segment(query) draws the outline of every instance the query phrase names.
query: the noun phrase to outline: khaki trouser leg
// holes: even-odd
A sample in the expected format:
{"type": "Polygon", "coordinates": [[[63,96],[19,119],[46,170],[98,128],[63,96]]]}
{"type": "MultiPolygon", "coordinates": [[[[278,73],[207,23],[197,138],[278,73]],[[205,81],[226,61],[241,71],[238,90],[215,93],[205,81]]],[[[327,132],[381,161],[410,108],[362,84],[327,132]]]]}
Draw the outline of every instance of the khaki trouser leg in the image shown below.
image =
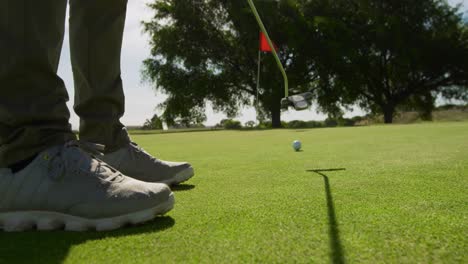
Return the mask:
{"type": "Polygon", "coordinates": [[[75,104],[74,108],[80,119],[80,139],[106,145],[106,151],[116,150],[130,141],[124,126],[119,120],[124,112],[124,97],[122,85],[120,66],[120,57],[125,20],[127,0],[70,0],[70,38],[71,56],[75,87],[75,104]]]}
{"type": "Polygon", "coordinates": [[[53,145],[61,144],[75,138],[69,124],[69,112],[66,105],[68,97],[63,81],[56,75],[63,40],[66,5],[66,0],[0,0],[0,167],[7,167],[19,161],[27,158],[53,145]]]}

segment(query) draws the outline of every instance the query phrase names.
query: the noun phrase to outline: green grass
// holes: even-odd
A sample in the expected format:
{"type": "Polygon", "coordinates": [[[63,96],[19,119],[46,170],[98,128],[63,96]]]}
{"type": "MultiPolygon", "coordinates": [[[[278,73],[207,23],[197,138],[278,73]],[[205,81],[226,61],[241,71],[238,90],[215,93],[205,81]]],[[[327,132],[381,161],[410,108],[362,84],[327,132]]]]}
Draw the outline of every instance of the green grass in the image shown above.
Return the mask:
{"type": "Polygon", "coordinates": [[[468,263],[468,122],[460,122],[302,130],[232,131],[146,135],[133,135],[134,140],[150,152],[166,159],[191,161],[196,169],[196,176],[176,190],[176,208],[167,215],[145,225],[106,233],[27,232],[23,233],[0,233],[0,263],[51,263],[250,263],[254,262],[275,263],[468,263]],[[303,152],[293,152],[290,145],[295,138],[303,142],[303,152]]]}
{"type": "MultiPolygon", "coordinates": [[[[460,106],[446,107],[442,106],[436,109],[432,113],[432,120],[436,122],[468,122],[468,105],[466,106],[460,106]]],[[[413,111],[409,111],[405,112],[396,112],[393,121],[394,124],[406,124],[426,122],[427,121],[422,120],[419,112],[413,111]]],[[[376,124],[383,124],[383,115],[379,115],[371,118],[366,118],[358,123],[361,125],[376,124]]]]}

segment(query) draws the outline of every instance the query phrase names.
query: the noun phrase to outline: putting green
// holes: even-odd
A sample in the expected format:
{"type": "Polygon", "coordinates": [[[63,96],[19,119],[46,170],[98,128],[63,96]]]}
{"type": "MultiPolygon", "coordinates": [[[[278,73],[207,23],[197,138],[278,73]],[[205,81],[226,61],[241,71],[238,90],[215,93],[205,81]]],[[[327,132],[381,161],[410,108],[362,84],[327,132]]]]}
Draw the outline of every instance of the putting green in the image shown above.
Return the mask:
{"type": "Polygon", "coordinates": [[[196,177],[176,189],[176,207],[168,215],[145,225],[107,233],[77,233],[55,232],[0,233],[0,263],[26,262],[31,263],[169,263],[173,262],[212,263],[252,262],[277,263],[342,263],[347,262],[382,263],[467,263],[468,232],[468,122],[454,123],[426,123],[420,124],[300,130],[225,131],[147,135],[134,135],[134,140],[151,153],[169,160],[186,160],[192,162],[196,170],[196,177]],[[303,152],[294,152],[290,144],[296,139],[302,140],[303,152]]]}

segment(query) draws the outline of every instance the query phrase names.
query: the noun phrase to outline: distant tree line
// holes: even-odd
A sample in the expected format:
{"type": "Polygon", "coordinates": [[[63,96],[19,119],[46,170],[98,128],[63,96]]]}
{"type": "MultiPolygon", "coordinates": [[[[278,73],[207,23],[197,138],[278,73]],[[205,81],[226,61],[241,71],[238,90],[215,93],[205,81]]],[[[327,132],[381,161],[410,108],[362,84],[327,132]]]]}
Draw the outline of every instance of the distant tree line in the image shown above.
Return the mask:
{"type": "MultiPolygon", "coordinates": [[[[384,115],[379,115],[369,114],[364,116],[355,116],[351,118],[338,117],[336,118],[329,117],[322,121],[313,121],[293,120],[288,122],[284,121],[281,122],[281,128],[295,129],[304,128],[315,128],[338,127],[363,126],[364,125],[379,123],[384,123],[384,115]]],[[[445,104],[447,105],[442,105],[434,109],[434,113],[437,115],[442,114],[447,115],[440,120],[447,121],[468,121],[468,105],[461,105],[445,104]]],[[[243,125],[240,121],[232,119],[224,119],[214,127],[216,128],[229,129],[269,129],[273,128],[272,123],[268,121],[261,122],[249,121],[243,125]]],[[[415,116],[413,111],[407,112],[398,112],[396,116],[399,123],[412,123],[426,120],[420,114],[415,116]]]]}
{"type": "MultiPolygon", "coordinates": [[[[326,127],[349,126],[354,126],[355,124],[363,119],[363,117],[343,118],[341,117],[337,119],[332,118],[328,118],[323,121],[311,121],[293,120],[288,122],[284,121],[281,122],[281,128],[289,128],[293,129],[302,128],[321,128],[326,127]]],[[[269,129],[274,128],[271,121],[266,121],[258,123],[251,121],[246,122],[243,127],[241,122],[237,120],[231,119],[224,119],[214,127],[216,128],[231,129],[269,129]]]]}
{"type": "MultiPolygon", "coordinates": [[[[384,122],[384,117],[380,115],[369,114],[364,116],[356,116],[349,118],[340,117],[336,118],[329,117],[322,121],[312,121],[294,120],[287,122],[281,120],[281,128],[288,128],[292,129],[303,128],[343,127],[354,126],[359,126],[384,122]]],[[[204,128],[221,129],[269,129],[274,128],[271,121],[267,121],[257,122],[252,120],[248,121],[243,125],[240,121],[233,119],[227,118],[222,120],[213,127],[206,127],[202,124],[185,124],[177,120],[169,129],[200,129],[204,128]]],[[[446,104],[437,107],[433,110],[437,118],[442,121],[468,121],[468,104],[464,105],[446,104]]],[[[425,121],[424,116],[414,111],[399,111],[396,116],[399,123],[412,123],[421,121],[425,121]]],[[[147,119],[142,127],[134,127],[130,129],[156,130],[162,129],[162,120],[155,115],[151,119],[147,119]]]]}
{"type": "MultiPolygon", "coordinates": [[[[274,41],[278,47],[280,59],[285,66],[292,89],[298,92],[312,90],[319,111],[327,114],[332,120],[341,120],[344,111],[356,105],[373,115],[382,115],[385,123],[392,123],[396,111],[419,111],[426,120],[430,120],[438,97],[468,101],[468,25],[458,7],[452,7],[444,0],[397,1],[391,0],[296,0],[260,1],[255,2],[274,41]]],[[[256,90],[258,28],[246,1],[210,0],[199,1],[183,0],[158,0],[149,5],[154,12],[154,18],[144,24],[146,32],[150,35],[151,55],[144,63],[144,74],[156,90],[164,91],[169,97],[159,107],[163,112],[161,118],[170,125],[180,123],[188,125],[199,124],[206,120],[205,111],[208,102],[218,111],[234,118],[243,106],[255,106],[262,120],[269,120],[273,128],[282,127],[280,101],[283,96],[282,79],[270,54],[263,55],[260,89],[256,90]]]]}

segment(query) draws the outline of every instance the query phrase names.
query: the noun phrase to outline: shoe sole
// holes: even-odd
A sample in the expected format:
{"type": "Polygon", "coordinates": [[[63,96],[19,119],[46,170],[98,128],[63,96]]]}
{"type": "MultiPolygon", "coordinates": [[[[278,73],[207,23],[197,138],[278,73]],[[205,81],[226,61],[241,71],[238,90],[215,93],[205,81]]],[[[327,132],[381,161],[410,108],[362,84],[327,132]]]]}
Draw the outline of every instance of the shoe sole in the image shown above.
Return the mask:
{"type": "Polygon", "coordinates": [[[164,183],[170,186],[179,184],[188,180],[194,176],[194,171],[192,167],[188,167],[175,175],[174,177],[168,180],[164,181],[161,182],[164,183]]]}
{"type": "Polygon", "coordinates": [[[77,231],[111,231],[129,225],[135,225],[150,221],[159,215],[163,215],[172,209],[175,201],[173,193],[171,193],[167,201],[153,208],[148,209],[124,215],[114,217],[98,219],[89,219],[60,213],[43,211],[31,211],[0,213],[0,229],[9,232],[15,232],[31,230],[50,231],[54,230],[77,231]]]}

